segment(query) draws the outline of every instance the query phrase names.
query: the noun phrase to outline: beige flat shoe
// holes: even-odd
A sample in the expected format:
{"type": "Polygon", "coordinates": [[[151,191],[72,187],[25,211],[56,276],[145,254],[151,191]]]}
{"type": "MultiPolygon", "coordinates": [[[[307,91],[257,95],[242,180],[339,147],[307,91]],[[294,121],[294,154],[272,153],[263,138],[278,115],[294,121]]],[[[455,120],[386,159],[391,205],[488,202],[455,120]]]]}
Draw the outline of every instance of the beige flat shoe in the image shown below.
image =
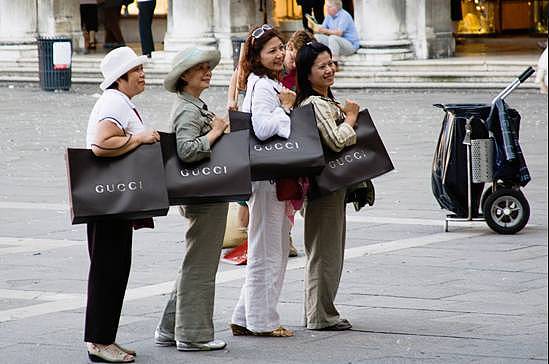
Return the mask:
{"type": "Polygon", "coordinates": [[[254,337],[255,336],[268,337],[292,337],[294,336],[294,332],[281,326],[279,326],[279,327],[272,331],[268,332],[253,332],[254,337]]]}
{"type": "Polygon", "coordinates": [[[124,347],[115,342],[115,343],[112,344],[115,345],[119,349],[124,352],[130,355],[135,356],[136,356],[136,351],[124,347]]]}
{"type": "Polygon", "coordinates": [[[135,357],[129,354],[122,350],[115,344],[106,345],[102,345],[91,343],[87,343],[87,347],[89,359],[93,362],[121,363],[129,363],[135,361],[135,357]]]}

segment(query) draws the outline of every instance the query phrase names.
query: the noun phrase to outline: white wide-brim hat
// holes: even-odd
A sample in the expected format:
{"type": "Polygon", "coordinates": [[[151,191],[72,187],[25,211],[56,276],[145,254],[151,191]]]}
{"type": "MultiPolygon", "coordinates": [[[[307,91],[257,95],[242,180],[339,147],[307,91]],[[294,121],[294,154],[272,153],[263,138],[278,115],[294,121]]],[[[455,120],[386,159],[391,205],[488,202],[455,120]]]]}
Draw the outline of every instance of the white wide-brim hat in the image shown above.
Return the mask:
{"type": "Polygon", "coordinates": [[[144,64],[147,60],[147,56],[137,56],[135,52],[129,47],[119,47],[109,52],[102,60],[100,66],[104,79],[100,86],[101,90],[105,90],[122,76],[134,67],[144,64]]]}
{"type": "Polygon", "coordinates": [[[204,62],[208,62],[212,70],[216,67],[220,60],[221,55],[218,49],[203,49],[195,47],[190,48],[187,48],[178,53],[174,58],[172,62],[172,69],[167,75],[164,80],[164,87],[171,92],[177,92],[176,86],[179,79],[184,72],[196,65],[204,62]]]}

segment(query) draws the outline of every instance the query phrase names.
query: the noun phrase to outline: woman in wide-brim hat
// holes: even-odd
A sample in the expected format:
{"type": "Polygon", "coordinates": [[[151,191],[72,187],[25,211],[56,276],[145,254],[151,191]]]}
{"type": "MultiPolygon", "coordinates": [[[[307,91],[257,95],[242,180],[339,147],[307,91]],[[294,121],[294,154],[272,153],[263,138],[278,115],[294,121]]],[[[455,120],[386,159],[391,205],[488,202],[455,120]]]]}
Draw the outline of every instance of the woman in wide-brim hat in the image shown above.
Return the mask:
{"type": "MultiPolygon", "coordinates": [[[[202,351],[223,349],[227,344],[221,340],[214,340],[213,309],[215,290],[215,278],[220,257],[225,230],[228,207],[227,202],[213,204],[188,205],[180,207],[181,214],[188,219],[189,225],[185,236],[187,248],[181,267],[178,273],[175,287],[171,294],[155,332],[155,343],[161,346],[176,346],[179,351],[202,351]]],[[[228,122],[208,111],[207,106],[200,98],[203,91],[209,87],[213,68],[219,63],[220,55],[219,50],[206,50],[193,47],[184,50],[177,54],[172,63],[172,69],[165,78],[164,87],[177,95],[171,113],[172,130],[176,135],[178,157],[185,162],[196,162],[210,157],[211,147],[228,126],[228,122]]]]}

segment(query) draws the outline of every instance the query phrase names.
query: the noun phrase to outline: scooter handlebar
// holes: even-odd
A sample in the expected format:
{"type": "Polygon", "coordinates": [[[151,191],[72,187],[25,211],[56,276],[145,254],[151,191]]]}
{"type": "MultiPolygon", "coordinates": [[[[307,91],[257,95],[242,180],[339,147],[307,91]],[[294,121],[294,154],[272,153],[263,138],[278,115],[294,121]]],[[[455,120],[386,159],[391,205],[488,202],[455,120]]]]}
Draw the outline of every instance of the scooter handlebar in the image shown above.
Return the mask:
{"type": "Polygon", "coordinates": [[[534,68],[530,66],[520,75],[519,74],[518,78],[521,84],[522,83],[528,79],[531,75],[535,73],[535,72],[534,68]]]}

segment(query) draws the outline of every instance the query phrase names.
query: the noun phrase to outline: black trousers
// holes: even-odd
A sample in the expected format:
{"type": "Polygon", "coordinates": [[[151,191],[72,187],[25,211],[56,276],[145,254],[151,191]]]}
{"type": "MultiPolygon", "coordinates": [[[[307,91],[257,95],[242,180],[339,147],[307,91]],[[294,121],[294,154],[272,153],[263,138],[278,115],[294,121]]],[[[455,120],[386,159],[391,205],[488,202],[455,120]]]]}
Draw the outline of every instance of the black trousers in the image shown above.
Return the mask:
{"type": "Polygon", "coordinates": [[[130,220],[111,220],[87,223],[88,246],[90,261],[90,267],[88,281],[85,333],[85,341],[100,344],[110,344],[115,342],[123,301],[130,271],[133,227],[130,220]]]}
{"type": "Polygon", "coordinates": [[[139,28],[141,44],[142,52],[143,55],[150,55],[153,50],[154,52],[154,43],[152,31],[152,24],[155,6],[156,6],[156,0],[148,1],[138,2],[139,16],[139,28]]]}
{"type": "Polygon", "coordinates": [[[125,43],[120,27],[119,23],[120,19],[120,14],[122,6],[115,6],[109,7],[105,6],[103,7],[104,15],[105,39],[105,45],[109,48],[113,48],[125,45],[125,43]]]}
{"type": "Polygon", "coordinates": [[[304,29],[311,31],[313,30],[309,28],[307,24],[307,19],[305,18],[305,14],[312,14],[314,11],[314,17],[320,25],[324,20],[324,0],[304,0],[301,5],[302,9],[302,15],[303,13],[302,21],[304,29]]]}
{"type": "Polygon", "coordinates": [[[98,6],[95,4],[81,4],[80,6],[81,24],[82,28],[86,31],[96,31],[97,33],[98,27],[98,6]]]}

